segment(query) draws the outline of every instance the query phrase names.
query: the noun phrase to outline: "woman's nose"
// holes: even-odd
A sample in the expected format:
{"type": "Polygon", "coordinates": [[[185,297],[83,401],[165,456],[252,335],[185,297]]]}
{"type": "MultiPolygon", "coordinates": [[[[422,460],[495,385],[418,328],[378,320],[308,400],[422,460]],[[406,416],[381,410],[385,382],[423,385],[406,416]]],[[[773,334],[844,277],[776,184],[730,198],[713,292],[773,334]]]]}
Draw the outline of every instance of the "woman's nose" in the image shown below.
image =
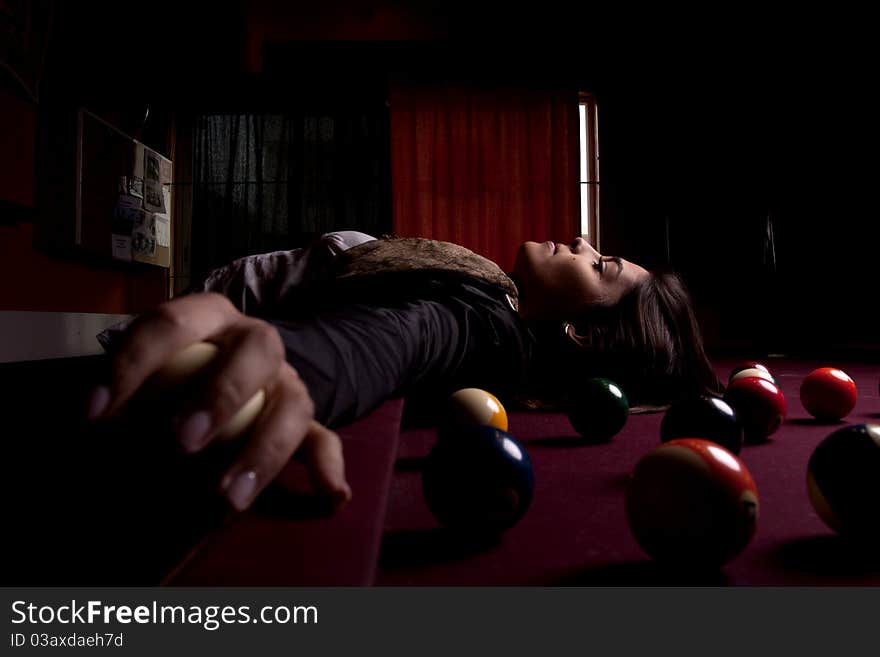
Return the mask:
{"type": "Polygon", "coordinates": [[[573,246],[573,251],[577,253],[587,253],[592,255],[596,257],[600,257],[600,255],[584,238],[580,236],[574,239],[573,246]]]}

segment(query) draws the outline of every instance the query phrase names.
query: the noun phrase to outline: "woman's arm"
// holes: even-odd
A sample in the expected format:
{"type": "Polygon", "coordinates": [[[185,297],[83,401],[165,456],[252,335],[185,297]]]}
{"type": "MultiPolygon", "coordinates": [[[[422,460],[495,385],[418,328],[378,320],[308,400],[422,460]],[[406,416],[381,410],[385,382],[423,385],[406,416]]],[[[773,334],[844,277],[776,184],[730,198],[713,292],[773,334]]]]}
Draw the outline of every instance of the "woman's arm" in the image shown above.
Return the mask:
{"type": "Polygon", "coordinates": [[[277,331],[266,322],[240,314],[226,297],[212,293],[188,295],[166,303],[139,317],[126,332],[113,356],[110,380],[93,392],[89,412],[90,419],[109,418],[119,414],[146,381],[186,346],[199,341],[210,341],[220,348],[218,364],[206,385],[170,421],[184,449],[189,452],[201,451],[216,438],[217,433],[259,389],[266,392],[266,404],[236,459],[221,478],[220,489],[237,509],[246,508],[296,452],[303,457],[317,490],[340,504],[349,500],[351,492],[345,478],[341,443],[337,435],[313,420],[314,405],[306,385],[286,359],[284,346],[277,331]]]}
{"type": "Polygon", "coordinates": [[[473,386],[499,390],[522,385],[528,348],[525,333],[518,318],[504,299],[465,284],[434,298],[376,305],[358,304],[299,320],[269,320],[277,329],[285,345],[287,359],[307,384],[314,403],[316,420],[331,427],[338,427],[357,419],[388,398],[416,393],[432,396],[448,394],[460,387],[473,386]]]}
{"type": "Polygon", "coordinates": [[[210,341],[219,347],[218,365],[204,389],[172,421],[184,449],[197,452],[213,441],[218,431],[262,387],[268,400],[237,459],[222,478],[221,488],[237,508],[245,508],[296,452],[302,456],[319,490],[341,503],[350,498],[339,437],[324,426],[341,426],[359,418],[390,397],[427,389],[442,394],[466,386],[489,387],[514,382],[521,373],[523,339],[512,311],[492,296],[466,286],[435,299],[385,305],[351,305],[302,320],[264,320],[242,315],[225,296],[213,293],[194,294],[173,300],[138,318],[124,335],[113,355],[113,374],[107,386],[94,392],[93,417],[109,417],[119,412],[145,382],[183,348],[197,341],[210,341]]]}

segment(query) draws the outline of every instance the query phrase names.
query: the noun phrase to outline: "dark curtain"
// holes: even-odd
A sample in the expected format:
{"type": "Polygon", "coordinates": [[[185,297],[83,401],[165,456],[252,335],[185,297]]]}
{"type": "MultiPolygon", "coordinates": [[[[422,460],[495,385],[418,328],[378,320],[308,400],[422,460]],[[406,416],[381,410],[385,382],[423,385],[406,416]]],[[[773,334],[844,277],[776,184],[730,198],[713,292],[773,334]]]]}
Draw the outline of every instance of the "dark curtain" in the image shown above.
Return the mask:
{"type": "Polygon", "coordinates": [[[455,242],[497,262],[505,271],[511,271],[518,246],[525,240],[567,242],[580,233],[578,96],[575,89],[501,88],[479,88],[467,85],[395,83],[391,89],[392,163],[394,232],[402,236],[418,236],[455,242]]]}
{"type": "Polygon", "coordinates": [[[326,231],[357,230],[375,235],[390,232],[390,184],[388,108],[374,110],[306,112],[263,114],[216,114],[199,116],[195,120],[192,229],[192,275],[196,280],[212,269],[244,255],[299,247],[326,231]]]}

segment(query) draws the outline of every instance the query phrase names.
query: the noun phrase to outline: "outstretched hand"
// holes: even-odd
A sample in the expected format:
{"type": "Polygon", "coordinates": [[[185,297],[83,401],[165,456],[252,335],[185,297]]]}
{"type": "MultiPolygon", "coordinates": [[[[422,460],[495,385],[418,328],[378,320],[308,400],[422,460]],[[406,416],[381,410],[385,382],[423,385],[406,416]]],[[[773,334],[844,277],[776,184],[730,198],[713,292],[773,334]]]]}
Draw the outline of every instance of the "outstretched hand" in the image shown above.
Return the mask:
{"type": "Polygon", "coordinates": [[[115,417],[130,403],[137,392],[161,369],[186,347],[200,341],[211,342],[220,349],[209,378],[193,399],[189,399],[170,421],[184,451],[196,453],[220,438],[221,431],[244,405],[262,389],[265,393],[265,406],[250,428],[247,438],[233,463],[221,478],[219,488],[237,510],[248,508],[264,487],[270,483],[295,453],[304,461],[317,492],[328,497],[338,506],[350,500],[351,492],[345,478],[342,446],[338,435],[313,419],[314,405],[306,386],[286,359],[284,345],[277,331],[267,322],[241,314],[226,297],[215,293],[199,293],[174,299],[139,317],[128,330],[112,360],[110,382],[94,389],[89,406],[89,418],[95,420],[115,417]]]}

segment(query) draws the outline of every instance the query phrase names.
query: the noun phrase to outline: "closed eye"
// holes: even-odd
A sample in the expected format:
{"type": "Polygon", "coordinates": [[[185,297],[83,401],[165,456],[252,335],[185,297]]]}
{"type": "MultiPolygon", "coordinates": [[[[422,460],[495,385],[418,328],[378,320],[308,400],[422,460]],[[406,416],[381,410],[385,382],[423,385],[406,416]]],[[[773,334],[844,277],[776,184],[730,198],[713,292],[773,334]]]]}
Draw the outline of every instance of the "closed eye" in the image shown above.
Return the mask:
{"type": "Polygon", "coordinates": [[[617,276],[615,276],[619,278],[623,270],[623,263],[621,258],[617,256],[609,257],[609,259],[617,265],[617,276]]]}
{"type": "Polygon", "coordinates": [[[604,274],[605,268],[605,263],[608,261],[614,262],[617,266],[617,277],[619,277],[622,272],[623,268],[622,258],[615,256],[603,256],[593,265],[599,272],[600,276],[604,274]]]}

